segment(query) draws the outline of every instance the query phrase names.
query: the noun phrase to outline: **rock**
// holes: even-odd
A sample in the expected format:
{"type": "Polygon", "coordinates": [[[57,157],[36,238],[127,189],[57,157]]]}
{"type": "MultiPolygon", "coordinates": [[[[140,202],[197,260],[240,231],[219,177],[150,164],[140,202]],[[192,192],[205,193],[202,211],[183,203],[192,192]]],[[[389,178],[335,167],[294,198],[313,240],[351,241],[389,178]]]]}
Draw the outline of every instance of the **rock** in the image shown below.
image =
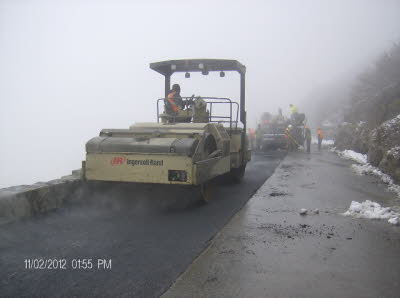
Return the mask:
{"type": "Polygon", "coordinates": [[[61,207],[65,202],[80,198],[84,193],[81,180],[78,178],[70,178],[66,179],[58,179],[45,182],[36,183],[31,185],[16,186],[0,189],[0,221],[5,222],[10,222],[20,218],[25,218],[61,207]]]}
{"type": "Polygon", "coordinates": [[[400,225],[400,219],[397,215],[396,217],[391,218],[387,221],[390,223],[397,226],[400,225]]]}
{"type": "Polygon", "coordinates": [[[342,151],[346,149],[350,149],[351,144],[353,140],[353,138],[355,134],[355,127],[354,125],[350,123],[344,122],[338,127],[335,138],[335,142],[334,147],[335,145],[336,149],[342,151]]]}
{"type": "Polygon", "coordinates": [[[342,151],[347,149],[355,151],[363,154],[367,154],[368,158],[368,163],[379,168],[383,172],[391,176],[396,183],[400,183],[400,114],[395,117],[382,123],[377,128],[371,129],[369,123],[368,125],[364,122],[359,122],[358,124],[344,123],[339,127],[336,135],[335,142],[336,149],[342,151]]]}
{"type": "Polygon", "coordinates": [[[303,215],[307,215],[308,211],[307,209],[302,208],[299,213],[299,214],[305,216],[303,215]]]}
{"type": "Polygon", "coordinates": [[[379,166],[385,173],[389,174],[398,184],[400,181],[400,148],[399,146],[391,149],[385,154],[384,155],[380,163],[379,162],[379,166]]]}
{"type": "Polygon", "coordinates": [[[364,154],[368,153],[369,139],[370,137],[369,132],[370,132],[365,122],[359,122],[358,124],[354,124],[343,122],[338,128],[335,138],[335,145],[336,149],[342,151],[346,149],[355,151],[364,154]]]}
{"type": "Polygon", "coordinates": [[[400,114],[398,116],[381,124],[380,126],[372,131],[370,144],[368,152],[368,160],[373,166],[377,166],[385,173],[389,175],[398,183],[400,182],[400,114]]]}
{"type": "Polygon", "coordinates": [[[383,150],[380,148],[379,143],[377,132],[375,129],[371,134],[371,141],[368,152],[368,160],[370,164],[374,166],[378,166],[383,157],[383,150]]]}

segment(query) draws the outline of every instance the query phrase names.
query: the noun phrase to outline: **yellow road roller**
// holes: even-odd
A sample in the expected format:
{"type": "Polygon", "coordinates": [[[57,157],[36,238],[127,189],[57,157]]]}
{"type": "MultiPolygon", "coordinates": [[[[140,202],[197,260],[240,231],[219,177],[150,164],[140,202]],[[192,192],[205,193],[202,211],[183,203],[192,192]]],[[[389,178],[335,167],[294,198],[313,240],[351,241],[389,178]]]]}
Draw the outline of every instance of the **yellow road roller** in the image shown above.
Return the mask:
{"type": "Polygon", "coordinates": [[[137,123],[132,125],[127,129],[101,129],[99,136],[93,138],[86,143],[86,159],[83,163],[82,172],[84,179],[91,181],[106,181],[144,183],[188,185],[200,187],[203,201],[211,200],[211,179],[221,175],[226,175],[237,183],[243,177],[247,163],[251,157],[246,134],[245,87],[245,66],[235,60],[215,59],[187,59],[185,60],[174,60],[151,63],[150,68],[163,75],[165,79],[165,97],[156,100],[157,112],[157,122],[151,123],[137,123]],[[225,77],[225,72],[237,72],[240,76],[240,103],[235,102],[228,98],[196,96],[184,97],[170,92],[171,75],[178,72],[184,72],[186,78],[190,78],[190,73],[199,72],[206,76],[209,72],[219,72],[221,77],[225,77]],[[175,99],[179,104],[179,109],[170,109],[175,99]]]}

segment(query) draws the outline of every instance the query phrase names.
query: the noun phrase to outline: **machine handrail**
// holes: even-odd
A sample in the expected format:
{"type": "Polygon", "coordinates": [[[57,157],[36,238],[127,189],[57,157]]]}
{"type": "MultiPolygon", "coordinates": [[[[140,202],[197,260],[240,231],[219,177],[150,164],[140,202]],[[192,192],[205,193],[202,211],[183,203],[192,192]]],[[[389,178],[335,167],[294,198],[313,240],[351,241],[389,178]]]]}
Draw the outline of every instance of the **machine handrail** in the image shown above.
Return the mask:
{"type": "MultiPolygon", "coordinates": [[[[239,118],[239,103],[235,102],[228,98],[220,97],[209,97],[198,96],[194,97],[176,97],[172,99],[181,99],[183,100],[200,98],[206,101],[207,107],[209,107],[209,122],[216,123],[229,123],[230,131],[231,133],[233,124],[237,130],[239,118]],[[230,106],[229,112],[229,116],[218,116],[212,115],[212,108],[213,104],[229,104],[230,106]],[[235,119],[233,119],[233,104],[236,108],[235,119]],[[230,119],[228,120],[215,120],[217,119],[230,119]]],[[[157,101],[157,123],[161,122],[160,121],[160,113],[159,102],[167,100],[169,98],[158,98],[157,101]]],[[[171,119],[175,119],[175,116],[171,115],[164,115],[162,116],[171,119]]]]}

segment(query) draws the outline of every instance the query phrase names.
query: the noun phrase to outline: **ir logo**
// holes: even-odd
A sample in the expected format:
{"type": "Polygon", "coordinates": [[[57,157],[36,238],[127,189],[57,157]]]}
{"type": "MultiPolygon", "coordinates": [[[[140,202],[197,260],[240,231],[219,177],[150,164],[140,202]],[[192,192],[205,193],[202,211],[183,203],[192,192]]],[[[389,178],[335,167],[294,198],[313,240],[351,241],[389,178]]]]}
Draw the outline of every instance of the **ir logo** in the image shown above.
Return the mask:
{"type": "Polygon", "coordinates": [[[110,162],[112,166],[113,164],[113,166],[116,165],[121,165],[125,163],[126,162],[126,158],[124,157],[113,157],[110,162]]]}

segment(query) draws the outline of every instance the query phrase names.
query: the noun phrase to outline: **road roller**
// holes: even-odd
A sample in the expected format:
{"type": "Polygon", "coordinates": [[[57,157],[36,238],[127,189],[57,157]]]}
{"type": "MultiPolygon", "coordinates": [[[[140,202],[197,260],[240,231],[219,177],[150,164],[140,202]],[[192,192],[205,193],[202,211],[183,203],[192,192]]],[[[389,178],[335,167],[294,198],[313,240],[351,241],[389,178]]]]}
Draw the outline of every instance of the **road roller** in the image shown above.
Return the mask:
{"type": "Polygon", "coordinates": [[[97,137],[90,139],[86,144],[86,158],[82,163],[82,177],[88,181],[105,181],[162,184],[171,184],[196,187],[200,189],[201,198],[207,202],[212,198],[213,179],[219,176],[224,175],[236,183],[240,182],[245,173],[246,164],[250,161],[251,154],[246,133],[245,86],[246,66],[235,60],[215,59],[187,59],[183,60],[174,60],[151,63],[150,68],[165,77],[164,96],[155,100],[157,117],[157,121],[148,123],[136,123],[125,129],[102,129],[97,137]],[[226,73],[238,73],[240,77],[240,101],[236,102],[229,98],[194,95],[190,97],[179,97],[179,101],[184,104],[177,110],[171,110],[171,102],[174,98],[171,94],[171,76],[179,72],[184,72],[186,78],[190,78],[190,73],[197,72],[207,76],[210,72],[219,72],[219,77],[224,78],[226,73]]]}

